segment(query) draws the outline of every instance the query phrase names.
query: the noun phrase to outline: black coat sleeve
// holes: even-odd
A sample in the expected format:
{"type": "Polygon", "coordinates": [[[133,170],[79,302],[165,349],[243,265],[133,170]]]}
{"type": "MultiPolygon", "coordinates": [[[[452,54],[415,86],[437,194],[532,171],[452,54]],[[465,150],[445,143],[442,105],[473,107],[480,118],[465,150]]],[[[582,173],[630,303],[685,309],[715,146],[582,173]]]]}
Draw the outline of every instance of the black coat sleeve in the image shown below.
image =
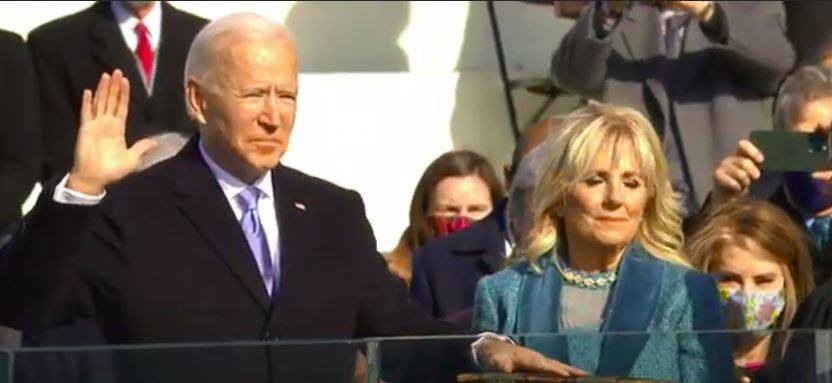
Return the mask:
{"type": "Polygon", "coordinates": [[[20,208],[33,186],[39,175],[40,157],[40,117],[37,94],[37,83],[29,54],[23,41],[20,37],[11,33],[0,31],[0,186],[0,234],[20,217],[20,208]]]}
{"type": "MultiPolygon", "coordinates": [[[[816,330],[832,328],[832,283],[827,282],[814,290],[803,302],[799,307],[791,326],[792,330],[783,359],[781,374],[782,381],[797,382],[804,382],[827,381],[819,379],[816,363],[816,330]]],[[[830,370],[822,373],[829,376],[830,370]]],[[[825,332],[822,336],[826,336],[825,332]]]]}
{"type": "Polygon", "coordinates": [[[42,124],[43,128],[43,138],[42,142],[43,160],[41,178],[47,180],[65,173],[72,167],[74,145],[76,140],[81,94],[74,94],[69,83],[69,75],[72,65],[67,65],[62,58],[62,54],[50,31],[35,30],[28,37],[28,44],[38,81],[40,107],[44,111],[42,124]]]}
{"type": "Polygon", "coordinates": [[[356,337],[446,334],[460,332],[454,326],[446,322],[435,320],[426,315],[411,297],[405,286],[389,271],[383,258],[376,250],[376,242],[370,225],[365,216],[363,202],[356,192],[351,200],[350,216],[361,216],[361,222],[355,226],[353,235],[359,248],[357,262],[367,267],[362,268],[365,274],[362,280],[359,314],[356,332],[356,337]]]}
{"type": "Polygon", "coordinates": [[[0,324],[25,331],[38,331],[57,325],[72,323],[76,319],[91,315],[91,296],[81,278],[85,262],[82,254],[92,250],[88,246],[87,234],[93,222],[98,219],[100,206],[81,206],[57,203],[52,200],[53,188],[45,188],[35,208],[26,216],[8,244],[0,250],[0,303],[0,324]]]}
{"type": "MultiPolygon", "coordinates": [[[[466,332],[450,323],[430,318],[410,296],[404,284],[388,270],[383,258],[376,250],[376,244],[370,225],[365,216],[363,203],[358,195],[354,194],[348,216],[357,216],[362,218],[360,224],[356,225],[352,237],[358,239],[361,249],[359,262],[365,272],[361,289],[361,301],[355,337],[439,335],[458,334],[466,332]]],[[[388,382],[423,382],[454,381],[457,374],[475,370],[469,354],[471,338],[459,338],[412,341],[402,340],[382,342],[379,344],[381,356],[381,377],[388,382]]]]}
{"type": "Polygon", "coordinates": [[[766,2],[733,1],[718,3],[718,10],[727,33],[725,42],[714,42],[714,46],[737,76],[745,80],[748,85],[764,96],[775,92],[781,81],[792,69],[796,61],[796,57],[793,47],[786,37],[785,12],[781,2],[766,2]]]}
{"type": "Polygon", "coordinates": [[[412,279],[410,290],[411,296],[426,314],[436,317],[436,313],[433,311],[434,306],[432,289],[428,274],[425,257],[428,256],[421,248],[416,251],[413,256],[412,279]]]}

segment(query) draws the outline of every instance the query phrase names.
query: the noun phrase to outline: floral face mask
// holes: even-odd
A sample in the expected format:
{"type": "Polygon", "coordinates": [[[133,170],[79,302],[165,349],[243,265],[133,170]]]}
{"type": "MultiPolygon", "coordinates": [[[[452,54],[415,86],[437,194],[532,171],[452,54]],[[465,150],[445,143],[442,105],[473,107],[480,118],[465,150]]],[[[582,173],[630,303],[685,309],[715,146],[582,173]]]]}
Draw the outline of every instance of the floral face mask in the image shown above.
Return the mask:
{"type": "Polygon", "coordinates": [[[720,299],[725,316],[728,328],[736,330],[765,330],[770,328],[777,320],[781,314],[785,305],[785,301],[782,290],[777,292],[745,292],[741,290],[733,290],[720,288],[720,299]]]}

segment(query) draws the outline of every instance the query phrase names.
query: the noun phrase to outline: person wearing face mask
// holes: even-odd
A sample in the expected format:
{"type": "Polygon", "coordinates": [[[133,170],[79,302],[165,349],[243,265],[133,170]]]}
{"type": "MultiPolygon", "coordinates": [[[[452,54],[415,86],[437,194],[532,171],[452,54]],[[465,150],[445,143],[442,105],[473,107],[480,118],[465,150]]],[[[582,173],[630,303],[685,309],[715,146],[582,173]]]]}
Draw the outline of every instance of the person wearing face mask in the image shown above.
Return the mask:
{"type": "Polygon", "coordinates": [[[427,313],[436,318],[445,319],[466,328],[470,327],[473,302],[477,283],[481,277],[495,273],[504,267],[514,245],[517,231],[526,220],[531,192],[534,186],[535,174],[540,153],[539,146],[555,127],[556,118],[548,118],[525,129],[512,155],[512,163],[504,168],[506,180],[510,186],[508,198],[495,204],[496,208],[485,218],[471,225],[468,229],[431,241],[417,250],[413,257],[413,277],[411,287],[411,294],[427,313]]]}
{"type": "Polygon", "coordinates": [[[429,165],[418,182],[412,198],[409,213],[409,224],[403,233],[397,247],[386,256],[390,271],[401,279],[409,286],[412,278],[412,256],[414,251],[429,241],[467,228],[473,222],[485,218],[505,196],[504,188],[488,160],[480,154],[466,150],[443,153],[429,165]]]}
{"type": "Polygon", "coordinates": [[[499,272],[481,279],[476,292],[472,329],[484,334],[471,346],[476,360],[485,370],[504,372],[528,371],[548,373],[563,377],[591,375],[693,382],[724,382],[732,375],[730,348],[721,337],[696,336],[691,331],[721,329],[722,317],[715,280],[692,269],[682,254],[681,203],[673,192],[661,144],[649,121],[632,108],[593,103],[566,116],[558,134],[546,142],[532,198],[533,224],[522,238],[519,252],[525,259],[499,272]],[[519,335],[513,338],[501,337],[495,333],[519,335]],[[549,338],[543,334],[564,334],[549,338]]]}
{"type": "MultiPolygon", "coordinates": [[[[748,194],[755,198],[766,199],[782,209],[808,234],[810,251],[814,267],[815,284],[819,285],[832,277],[832,230],[832,192],[829,181],[832,177],[832,171],[767,173],[761,171],[765,159],[762,152],[748,140],[741,140],[735,153],[723,159],[714,172],[715,187],[704,210],[709,211],[731,200],[748,194]]],[[[832,71],[815,66],[803,66],[785,80],[779,91],[775,108],[775,125],[777,129],[805,133],[828,133],[832,124],[832,71]]]]}
{"type": "Polygon", "coordinates": [[[813,287],[811,260],[800,228],[793,223],[785,212],[768,202],[740,199],[721,206],[708,217],[708,221],[688,241],[687,252],[695,268],[716,276],[728,329],[741,331],[734,340],[734,361],[738,371],[738,382],[778,382],[780,365],[786,332],[769,332],[769,330],[786,330],[792,322],[798,307],[813,287]]]}

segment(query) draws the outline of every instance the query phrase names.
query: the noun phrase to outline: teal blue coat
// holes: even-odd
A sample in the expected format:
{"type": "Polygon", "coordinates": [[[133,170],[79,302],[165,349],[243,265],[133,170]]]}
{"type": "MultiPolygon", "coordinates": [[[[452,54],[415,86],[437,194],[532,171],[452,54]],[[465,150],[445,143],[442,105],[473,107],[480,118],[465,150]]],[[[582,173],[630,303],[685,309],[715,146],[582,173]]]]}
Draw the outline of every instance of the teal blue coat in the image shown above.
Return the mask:
{"type": "Polygon", "coordinates": [[[472,328],[477,332],[492,332],[510,335],[519,344],[537,351],[549,357],[575,366],[598,376],[624,376],[686,382],[727,382],[732,380],[733,369],[730,340],[723,334],[696,335],[688,332],[703,330],[718,330],[722,328],[722,316],[715,282],[710,276],[650,256],[640,245],[631,245],[624,255],[604,313],[601,333],[591,332],[564,332],[565,336],[551,336],[559,333],[558,324],[561,275],[547,256],[539,260],[543,273],[535,273],[525,261],[480,280],[476,294],[472,328]],[[544,336],[523,336],[533,334],[544,336]]]}

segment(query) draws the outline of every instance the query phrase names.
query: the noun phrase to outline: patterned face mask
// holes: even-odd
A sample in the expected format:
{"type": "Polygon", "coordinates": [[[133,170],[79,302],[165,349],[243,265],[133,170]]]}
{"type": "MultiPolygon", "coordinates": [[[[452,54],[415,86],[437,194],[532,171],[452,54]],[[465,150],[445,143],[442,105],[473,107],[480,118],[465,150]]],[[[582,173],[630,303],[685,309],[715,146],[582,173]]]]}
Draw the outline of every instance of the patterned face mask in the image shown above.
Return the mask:
{"type": "Polygon", "coordinates": [[[466,228],[472,223],[468,218],[460,216],[452,217],[440,217],[434,216],[429,218],[429,224],[433,230],[435,238],[440,238],[447,235],[466,228]]]}
{"type": "Polygon", "coordinates": [[[765,330],[770,328],[777,320],[781,314],[785,305],[785,301],[782,290],[777,292],[752,292],[748,293],[741,290],[734,290],[719,288],[722,306],[726,319],[728,328],[736,330],[765,330]]]}

